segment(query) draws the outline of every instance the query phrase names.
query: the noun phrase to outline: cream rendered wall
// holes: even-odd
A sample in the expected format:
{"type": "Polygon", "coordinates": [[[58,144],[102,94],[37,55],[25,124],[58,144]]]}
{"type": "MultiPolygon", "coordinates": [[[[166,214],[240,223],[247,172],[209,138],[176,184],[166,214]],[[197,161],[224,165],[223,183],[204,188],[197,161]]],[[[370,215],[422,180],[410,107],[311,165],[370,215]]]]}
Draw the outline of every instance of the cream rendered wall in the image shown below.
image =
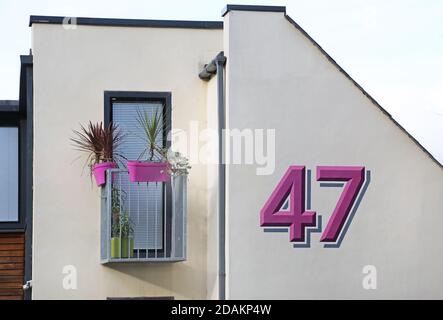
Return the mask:
{"type": "Polygon", "coordinates": [[[426,154],[325,57],[302,33],[287,21],[282,13],[231,11],[225,17],[224,47],[227,58],[227,102],[228,128],[276,128],[276,169],[273,175],[257,176],[253,165],[229,165],[227,171],[228,298],[242,298],[369,298],[443,298],[443,169],[426,154]],[[324,229],[341,191],[339,188],[320,188],[315,179],[316,165],[364,165],[371,173],[371,182],[340,248],[325,248],[319,243],[320,233],[311,234],[311,248],[293,248],[286,233],[265,233],[259,224],[259,212],[287,168],[291,164],[305,165],[312,170],[312,209],[322,216],[324,229]],[[362,285],[363,275],[362,270],[365,265],[374,265],[377,269],[377,290],[365,290],[362,285]]]}
{"type": "Polygon", "coordinates": [[[179,298],[205,298],[207,293],[206,278],[207,261],[206,254],[207,230],[207,169],[205,165],[194,164],[189,178],[188,201],[188,261],[172,264],[127,264],[107,266],[100,265],[100,192],[90,181],[87,172],[82,175],[83,158],[75,161],[79,155],[70,144],[71,130],[79,128],[79,123],[103,120],[104,107],[103,94],[105,90],[138,91],[172,91],[173,127],[188,130],[190,120],[195,120],[204,128],[207,118],[206,101],[207,85],[197,77],[201,67],[222,50],[222,30],[172,29],[81,26],[66,30],[60,25],[34,24],[32,28],[34,64],[34,179],[33,299],[103,299],[107,297],[172,296],[179,298]],[[64,290],[63,285],[63,267],[71,264],[77,269],[78,286],[76,290],[64,290]]]}

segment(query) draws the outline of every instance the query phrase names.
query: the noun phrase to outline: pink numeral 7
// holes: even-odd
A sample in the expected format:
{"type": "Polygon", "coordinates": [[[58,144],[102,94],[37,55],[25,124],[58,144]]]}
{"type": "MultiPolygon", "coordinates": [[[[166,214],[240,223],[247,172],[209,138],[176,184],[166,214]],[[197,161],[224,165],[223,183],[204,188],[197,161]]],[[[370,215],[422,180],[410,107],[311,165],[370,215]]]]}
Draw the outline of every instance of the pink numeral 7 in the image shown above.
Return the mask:
{"type": "Polygon", "coordinates": [[[365,168],[360,166],[317,166],[317,181],[345,181],[347,182],[327,225],[325,230],[322,235],[320,241],[325,242],[336,242],[351,210],[353,204],[363,184],[365,168]]]}
{"type": "MultiPolygon", "coordinates": [[[[305,231],[306,227],[316,227],[316,212],[305,210],[305,166],[290,166],[264,206],[260,213],[260,220],[261,226],[286,226],[290,227],[290,241],[295,242],[305,242],[305,231]],[[282,210],[282,207],[289,197],[289,210],[282,210]]],[[[324,232],[321,237],[321,242],[336,242],[344,225],[356,198],[363,184],[365,168],[358,166],[319,166],[317,169],[317,181],[345,181],[346,185],[331,216],[324,232]]]]}

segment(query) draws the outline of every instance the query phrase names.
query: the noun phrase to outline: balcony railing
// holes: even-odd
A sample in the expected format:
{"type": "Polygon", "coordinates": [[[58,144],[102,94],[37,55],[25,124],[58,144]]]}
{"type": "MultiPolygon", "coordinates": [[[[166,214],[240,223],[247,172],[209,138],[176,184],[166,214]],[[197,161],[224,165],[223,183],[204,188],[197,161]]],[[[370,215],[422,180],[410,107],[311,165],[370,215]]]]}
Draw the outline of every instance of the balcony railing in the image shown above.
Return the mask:
{"type": "Polygon", "coordinates": [[[101,227],[101,263],[126,262],[174,262],[186,260],[186,225],[187,203],[187,176],[172,177],[170,182],[165,183],[161,182],[137,183],[130,182],[128,172],[120,169],[107,170],[107,183],[102,192],[101,227]]]}

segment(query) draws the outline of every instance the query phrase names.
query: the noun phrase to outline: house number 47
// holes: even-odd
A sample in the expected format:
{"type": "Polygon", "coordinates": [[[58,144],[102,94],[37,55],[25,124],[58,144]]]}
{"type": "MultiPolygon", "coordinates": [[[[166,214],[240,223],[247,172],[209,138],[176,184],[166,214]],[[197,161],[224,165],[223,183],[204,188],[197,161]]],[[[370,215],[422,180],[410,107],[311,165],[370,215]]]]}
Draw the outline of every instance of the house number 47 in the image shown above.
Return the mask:
{"type": "MultiPolygon", "coordinates": [[[[281,180],[262,209],[260,213],[261,226],[289,227],[290,242],[306,242],[305,231],[307,227],[316,227],[316,212],[305,210],[305,166],[290,166],[281,180]],[[288,199],[289,203],[288,209],[284,210],[282,208],[288,199]]],[[[321,236],[320,242],[336,242],[344,225],[359,192],[362,187],[364,180],[365,167],[359,166],[318,166],[316,174],[317,181],[335,181],[346,182],[344,189],[337,203],[324,231],[321,236]]]]}

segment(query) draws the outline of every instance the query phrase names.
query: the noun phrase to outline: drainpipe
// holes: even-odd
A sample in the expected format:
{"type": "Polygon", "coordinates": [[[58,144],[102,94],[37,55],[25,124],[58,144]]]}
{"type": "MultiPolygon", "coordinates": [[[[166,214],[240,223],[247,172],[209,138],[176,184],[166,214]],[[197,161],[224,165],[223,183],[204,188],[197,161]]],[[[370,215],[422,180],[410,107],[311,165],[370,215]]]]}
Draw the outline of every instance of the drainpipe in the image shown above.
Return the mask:
{"type": "Polygon", "coordinates": [[[219,187],[219,203],[218,207],[219,211],[219,300],[225,300],[226,296],[226,259],[225,236],[225,202],[226,180],[225,149],[225,143],[224,134],[226,126],[225,117],[225,103],[224,80],[224,66],[226,62],[226,58],[223,53],[223,52],[216,57],[217,73],[218,108],[218,124],[219,160],[218,165],[219,187]]]}
{"type": "Polygon", "coordinates": [[[225,103],[224,80],[224,67],[226,63],[226,58],[223,52],[220,52],[210,63],[206,65],[199,75],[202,80],[209,81],[215,73],[217,76],[217,89],[218,99],[217,103],[218,123],[218,143],[219,147],[218,166],[218,201],[219,223],[219,264],[218,268],[219,282],[219,300],[226,300],[226,259],[225,210],[225,206],[226,176],[224,131],[226,126],[225,115],[225,103]]]}

